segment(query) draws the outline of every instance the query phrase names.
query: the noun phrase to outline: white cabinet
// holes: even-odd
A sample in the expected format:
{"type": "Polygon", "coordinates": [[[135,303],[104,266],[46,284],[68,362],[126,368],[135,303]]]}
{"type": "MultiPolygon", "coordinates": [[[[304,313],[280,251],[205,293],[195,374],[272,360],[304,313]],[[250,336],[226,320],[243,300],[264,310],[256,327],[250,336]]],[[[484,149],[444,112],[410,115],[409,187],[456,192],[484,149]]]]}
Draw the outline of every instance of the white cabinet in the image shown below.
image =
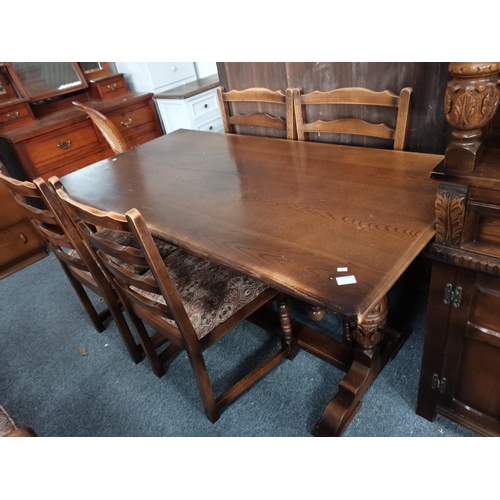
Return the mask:
{"type": "Polygon", "coordinates": [[[164,126],[165,132],[169,133],[181,128],[219,132],[224,131],[215,88],[190,97],[173,99],[156,98],[156,102],[157,108],[164,126]]]}
{"type": "Polygon", "coordinates": [[[136,92],[151,92],[156,93],[164,91],[185,83],[195,81],[197,77],[195,66],[193,62],[116,62],[115,64],[118,72],[123,73],[130,90],[136,92]]]}
{"type": "Polygon", "coordinates": [[[216,86],[218,86],[218,74],[206,75],[210,70],[216,71],[216,63],[168,62],[145,63],[117,62],[116,67],[118,71],[124,74],[130,90],[140,92],[151,92],[155,93],[154,100],[165,134],[181,128],[219,132],[223,132],[223,126],[216,93],[216,86]]]}
{"type": "Polygon", "coordinates": [[[167,91],[155,94],[155,102],[166,133],[182,128],[219,132],[223,132],[223,127],[220,109],[218,103],[216,88],[219,84],[218,75],[211,75],[176,87],[167,91]]]}

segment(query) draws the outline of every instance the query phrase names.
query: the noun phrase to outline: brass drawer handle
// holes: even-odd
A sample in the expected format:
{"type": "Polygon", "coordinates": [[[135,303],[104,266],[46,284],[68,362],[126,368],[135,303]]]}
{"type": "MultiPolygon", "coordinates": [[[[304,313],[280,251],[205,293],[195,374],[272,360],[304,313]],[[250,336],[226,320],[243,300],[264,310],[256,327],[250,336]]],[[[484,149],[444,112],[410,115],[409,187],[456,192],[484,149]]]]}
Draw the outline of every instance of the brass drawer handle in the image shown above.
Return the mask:
{"type": "Polygon", "coordinates": [[[115,91],[117,87],[117,84],[115,83],[113,83],[106,86],[112,91],[115,91]]]}
{"type": "Polygon", "coordinates": [[[27,240],[26,236],[22,233],[19,233],[19,236],[23,243],[26,244],[28,240],[27,240]]]}
{"type": "Polygon", "coordinates": [[[129,127],[133,121],[132,118],[126,118],[120,122],[122,126],[127,127],[129,127]]]}
{"type": "Polygon", "coordinates": [[[65,141],[57,143],[57,147],[63,149],[67,149],[71,146],[72,142],[71,140],[66,140],[68,141],[65,141]]]}
{"type": "Polygon", "coordinates": [[[7,116],[12,119],[14,120],[18,118],[19,117],[19,113],[18,111],[14,111],[14,112],[7,113],[7,116]]]}

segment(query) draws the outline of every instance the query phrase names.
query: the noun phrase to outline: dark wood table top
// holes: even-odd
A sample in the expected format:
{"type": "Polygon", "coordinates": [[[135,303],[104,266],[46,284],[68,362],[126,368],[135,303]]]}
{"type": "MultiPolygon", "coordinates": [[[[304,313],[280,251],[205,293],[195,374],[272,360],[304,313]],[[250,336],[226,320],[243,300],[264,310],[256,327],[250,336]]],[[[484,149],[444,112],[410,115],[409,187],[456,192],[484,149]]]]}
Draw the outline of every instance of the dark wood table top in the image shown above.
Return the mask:
{"type": "Polygon", "coordinates": [[[442,160],[443,156],[276,139],[185,130],[178,130],[107,160],[102,161],[63,177],[62,182],[73,197],[94,207],[123,213],[134,207],[140,211],[151,226],[153,233],[210,260],[251,276],[271,286],[314,304],[360,321],[386,293],[433,236],[435,231],[434,204],[436,185],[428,175],[442,160]],[[345,274],[354,275],[358,283],[339,286],[334,278],[345,274]],[[337,272],[337,267],[348,267],[348,273],[337,272]]]}

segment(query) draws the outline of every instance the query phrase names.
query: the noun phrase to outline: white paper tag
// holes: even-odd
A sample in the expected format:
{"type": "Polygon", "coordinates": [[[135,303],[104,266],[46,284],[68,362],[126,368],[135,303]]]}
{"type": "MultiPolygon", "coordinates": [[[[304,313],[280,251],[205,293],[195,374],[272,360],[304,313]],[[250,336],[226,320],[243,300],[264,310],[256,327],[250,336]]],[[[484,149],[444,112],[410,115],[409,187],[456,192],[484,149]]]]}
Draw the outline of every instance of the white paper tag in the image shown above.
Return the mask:
{"type": "Polygon", "coordinates": [[[348,270],[348,268],[346,267],[337,267],[337,272],[347,272],[348,270]]]}
{"type": "Polygon", "coordinates": [[[354,284],[357,283],[356,279],[354,275],[352,275],[348,276],[336,277],[337,284],[340,285],[354,284]]]}

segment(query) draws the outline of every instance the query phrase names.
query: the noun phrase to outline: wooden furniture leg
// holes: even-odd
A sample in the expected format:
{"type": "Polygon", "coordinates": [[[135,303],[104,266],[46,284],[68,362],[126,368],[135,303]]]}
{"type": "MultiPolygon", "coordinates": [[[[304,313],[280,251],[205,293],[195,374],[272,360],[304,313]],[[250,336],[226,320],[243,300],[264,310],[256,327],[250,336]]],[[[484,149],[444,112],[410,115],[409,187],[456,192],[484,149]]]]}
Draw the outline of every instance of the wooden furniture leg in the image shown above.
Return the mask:
{"type": "Polygon", "coordinates": [[[282,346],[288,350],[288,359],[293,360],[298,353],[297,341],[292,335],[292,327],[288,304],[288,298],[285,294],[281,293],[278,296],[278,308],[279,318],[282,334],[282,346]]]}
{"type": "Polygon", "coordinates": [[[324,308],[317,306],[313,306],[309,305],[308,308],[307,313],[309,318],[314,321],[321,321],[324,317],[326,312],[324,308]]]}
{"type": "Polygon", "coordinates": [[[319,437],[330,436],[341,436],[352,420],[361,406],[361,399],[373,381],[377,377],[383,366],[379,345],[383,339],[386,327],[387,305],[387,300],[385,296],[365,319],[362,323],[358,323],[357,328],[351,331],[355,344],[353,354],[353,361],[349,370],[340,383],[338,392],[326,407],[322,416],[313,429],[312,434],[319,437]]]}

